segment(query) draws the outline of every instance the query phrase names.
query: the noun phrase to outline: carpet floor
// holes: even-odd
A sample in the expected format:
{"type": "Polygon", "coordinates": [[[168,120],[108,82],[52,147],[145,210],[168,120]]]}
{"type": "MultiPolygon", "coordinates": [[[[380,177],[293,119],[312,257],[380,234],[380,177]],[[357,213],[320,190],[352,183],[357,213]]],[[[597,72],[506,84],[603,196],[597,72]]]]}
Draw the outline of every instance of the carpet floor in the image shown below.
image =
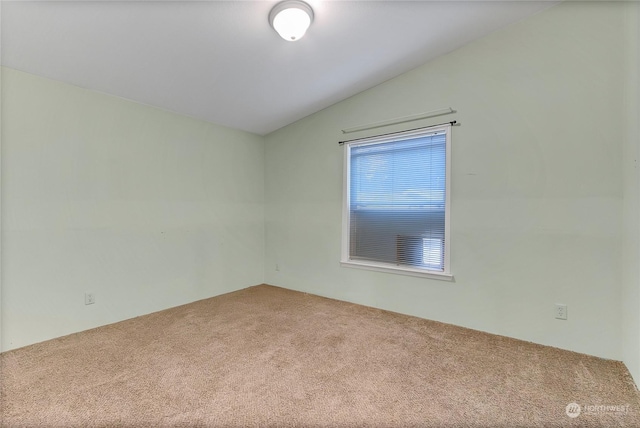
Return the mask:
{"type": "Polygon", "coordinates": [[[640,398],[624,364],[558,349],[266,285],[261,285],[0,354],[0,425],[5,426],[79,426],[354,427],[640,427],[640,398]]]}

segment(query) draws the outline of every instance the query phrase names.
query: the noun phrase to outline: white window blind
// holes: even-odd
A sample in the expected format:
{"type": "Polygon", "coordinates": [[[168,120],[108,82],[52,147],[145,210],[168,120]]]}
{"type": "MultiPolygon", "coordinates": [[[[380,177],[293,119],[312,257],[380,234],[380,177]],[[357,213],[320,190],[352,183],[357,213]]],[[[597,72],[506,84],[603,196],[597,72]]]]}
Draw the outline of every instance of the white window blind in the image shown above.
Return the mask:
{"type": "Polygon", "coordinates": [[[388,265],[448,274],[448,180],[447,161],[450,129],[449,125],[439,128],[411,132],[349,143],[346,150],[347,156],[346,214],[347,223],[344,247],[348,253],[342,261],[371,264],[388,265]]]}

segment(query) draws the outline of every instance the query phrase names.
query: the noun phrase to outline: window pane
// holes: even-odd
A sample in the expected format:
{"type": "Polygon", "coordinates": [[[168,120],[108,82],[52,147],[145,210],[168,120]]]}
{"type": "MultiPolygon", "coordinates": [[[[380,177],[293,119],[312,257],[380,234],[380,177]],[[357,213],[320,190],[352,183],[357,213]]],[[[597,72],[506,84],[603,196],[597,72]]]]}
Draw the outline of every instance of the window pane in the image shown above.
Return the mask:
{"type": "Polygon", "coordinates": [[[351,148],[351,198],[352,208],[372,208],[431,207],[438,206],[443,208],[445,201],[445,165],[446,155],[445,134],[397,142],[384,143],[351,148]]]}
{"type": "Polygon", "coordinates": [[[444,271],[445,212],[446,204],[446,133],[439,133],[402,140],[352,146],[350,150],[350,202],[350,239],[349,258],[420,267],[444,271]]]}

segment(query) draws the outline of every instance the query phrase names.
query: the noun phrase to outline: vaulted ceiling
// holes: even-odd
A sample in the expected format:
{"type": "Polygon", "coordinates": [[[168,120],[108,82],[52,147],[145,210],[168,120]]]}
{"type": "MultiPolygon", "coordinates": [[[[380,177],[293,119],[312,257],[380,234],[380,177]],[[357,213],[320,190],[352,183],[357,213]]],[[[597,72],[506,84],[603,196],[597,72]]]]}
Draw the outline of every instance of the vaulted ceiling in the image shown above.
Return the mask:
{"type": "Polygon", "coordinates": [[[304,38],[296,42],[286,42],[268,25],[268,13],[277,1],[259,1],[1,1],[1,63],[5,66],[234,128],[264,135],[453,50],[469,42],[551,6],[554,2],[502,1],[332,1],[308,0],[316,17],[304,38]]]}

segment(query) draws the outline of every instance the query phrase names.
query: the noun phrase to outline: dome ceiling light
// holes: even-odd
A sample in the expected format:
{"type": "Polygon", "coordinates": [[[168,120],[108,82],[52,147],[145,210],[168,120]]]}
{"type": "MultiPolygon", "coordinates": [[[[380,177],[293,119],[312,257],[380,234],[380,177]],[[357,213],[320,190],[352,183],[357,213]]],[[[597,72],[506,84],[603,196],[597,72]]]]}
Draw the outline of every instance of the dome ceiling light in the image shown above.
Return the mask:
{"type": "Polygon", "coordinates": [[[314,15],[311,7],[303,1],[297,0],[285,0],[275,5],[269,13],[269,20],[270,24],[281,37],[288,41],[296,41],[303,37],[313,20],[314,15]]]}

